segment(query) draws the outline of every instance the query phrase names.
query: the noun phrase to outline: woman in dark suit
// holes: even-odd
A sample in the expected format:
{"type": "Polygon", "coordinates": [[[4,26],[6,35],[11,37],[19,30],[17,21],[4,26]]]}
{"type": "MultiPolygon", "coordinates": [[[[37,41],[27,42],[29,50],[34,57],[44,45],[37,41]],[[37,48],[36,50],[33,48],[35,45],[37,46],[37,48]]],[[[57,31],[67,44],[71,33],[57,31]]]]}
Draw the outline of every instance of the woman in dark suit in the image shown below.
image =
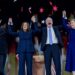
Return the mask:
{"type": "Polygon", "coordinates": [[[20,38],[18,45],[16,58],[17,56],[19,59],[19,71],[18,75],[25,75],[25,63],[26,61],[27,71],[27,75],[32,75],[32,59],[34,51],[34,47],[32,39],[33,34],[37,31],[37,27],[36,23],[37,25],[35,18],[35,17],[34,15],[31,19],[33,23],[34,21],[34,29],[32,29],[34,30],[30,29],[29,23],[27,22],[23,22],[21,28],[22,29],[18,32],[13,32],[12,30],[12,26],[11,25],[12,21],[10,19],[8,27],[9,34],[13,35],[14,36],[19,36],[19,40],[20,38]]]}

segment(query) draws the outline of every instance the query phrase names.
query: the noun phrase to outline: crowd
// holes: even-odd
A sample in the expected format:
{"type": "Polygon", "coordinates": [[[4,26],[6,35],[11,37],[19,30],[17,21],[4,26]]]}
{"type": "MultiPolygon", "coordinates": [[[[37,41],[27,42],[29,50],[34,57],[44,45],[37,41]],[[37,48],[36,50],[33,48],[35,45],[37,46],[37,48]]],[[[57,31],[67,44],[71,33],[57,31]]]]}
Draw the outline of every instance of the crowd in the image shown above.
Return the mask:
{"type": "Polygon", "coordinates": [[[27,74],[28,75],[33,75],[33,71],[37,71],[36,72],[37,75],[44,71],[45,74],[48,75],[61,75],[62,73],[63,64],[61,63],[63,62],[62,55],[64,55],[63,51],[65,47],[64,46],[63,39],[61,33],[59,29],[61,28],[59,27],[63,27],[66,31],[67,29],[68,37],[69,35],[68,40],[69,41],[67,47],[66,64],[66,71],[72,72],[73,75],[75,75],[75,61],[74,48],[75,40],[74,42],[75,36],[75,19],[73,18],[68,21],[67,14],[66,16],[66,11],[64,11],[66,10],[62,11],[62,17],[61,15],[62,25],[60,26],[54,25],[52,16],[47,16],[45,20],[44,20],[40,23],[38,19],[38,17],[37,15],[33,15],[30,20],[31,21],[27,21],[27,20],[22,22],[21,25],[20,29],[19,29],[15,31],[13,19],[14,18],[10,17],[8,18],[8,22],[3,24],[2,23],[1,24],[2,20],[0,20],[0,75],[5,75],[4,69],[5,67],[6,59],[11,47],[10,44],[11,40],[13,39],[16,44],[16,57],[18,61],[18,65],[19,67],[18,71],[18,75],[25,75],[26,72],[27,74]],[[33,59],[36,63],[36,61],[40,63],[41,62],[45,64],[46,65],[40,64],[42,65],[39,65],[43,67],[42,71],[40,68],[33,68],[33,59]],[[38,57],[40,58],[36,58],[36,55],[40,56],[38,57]],[[25,71],[25,66],[28,69],[26,70],[25,71]],[[10,49],[9,47],[10,45],[10,49]]]}

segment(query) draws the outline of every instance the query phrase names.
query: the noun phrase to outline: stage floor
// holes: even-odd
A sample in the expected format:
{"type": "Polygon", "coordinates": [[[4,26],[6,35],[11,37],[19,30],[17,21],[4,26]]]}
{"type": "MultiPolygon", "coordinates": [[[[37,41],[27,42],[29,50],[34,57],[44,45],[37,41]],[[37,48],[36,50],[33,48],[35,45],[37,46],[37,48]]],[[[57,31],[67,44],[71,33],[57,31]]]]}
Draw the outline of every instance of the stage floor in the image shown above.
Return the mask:
{"type": "MultiPolygon", "coordinates": [[[[18,70],[18,66],[17,68],[18,64],[17,66],[18,63],[15,58],[15,54],[9,54],[8,58],[7,56],[6,68],[5,69],[6,75],[17,75],[18,71],[17,73],[18,70]]],[[[64,63],[63,66],[64,64],[63,75],[73,75],[71,74],[66,72],[65,69],[65,61],[64,63]]]]}

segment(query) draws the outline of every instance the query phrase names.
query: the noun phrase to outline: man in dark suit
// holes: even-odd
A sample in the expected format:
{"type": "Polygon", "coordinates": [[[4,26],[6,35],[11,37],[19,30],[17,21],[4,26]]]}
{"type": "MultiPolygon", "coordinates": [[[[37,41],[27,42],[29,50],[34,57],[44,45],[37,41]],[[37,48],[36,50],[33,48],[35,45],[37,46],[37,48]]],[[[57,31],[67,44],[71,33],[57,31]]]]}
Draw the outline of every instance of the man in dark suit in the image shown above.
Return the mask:
{"type": "Polygon", "coordinates": [[[4,75],[4,69],[6,60],[7,52],[8,54],[7,43],[7,37],[6,24],[3,23],[0,27],[0,75],[4,75]]]}
{"type": "Polygon", "coordinates": [[[63,46],[62,40],[59,32],[57,27],[55,26],[54,28],[53,23],[53,19],[51,17],[47,17],[46,20],[46,27],[42,28],[42,36],[41,45],[42,51],[44,51],[45,64],[46,70],[46,75],[51,75],[51,67],[50,69],[51,65],[51,59],[53,58],[54,63],[55,65],[56,75],[61,75],[61,70],[60,57],[60,52],[61,52],[60,48],[64,47],[63,46]]]}

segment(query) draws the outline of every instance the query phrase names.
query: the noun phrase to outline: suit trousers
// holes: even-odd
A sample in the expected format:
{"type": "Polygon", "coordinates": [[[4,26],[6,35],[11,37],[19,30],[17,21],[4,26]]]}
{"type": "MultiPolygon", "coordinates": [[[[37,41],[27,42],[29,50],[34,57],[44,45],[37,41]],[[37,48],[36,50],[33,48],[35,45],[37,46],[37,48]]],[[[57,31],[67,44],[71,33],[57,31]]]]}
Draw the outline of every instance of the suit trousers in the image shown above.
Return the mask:
{"type": "Polygon", "coordinates": [[[8,55],[4,54],[0,54],[0,75],[4,75],[4,71],[6,59],[6,57],[8,55]]]}
{"type": "Polygon", "coordinates": [[[61,75],[61,67],[60,54],[60,49],[57,44],[52,44],[54,45],[46,45],[45,48],[44,52],[45,64],[46,71],[46,75],[51,75],[51,63],[52,57],[54,62],[55,67],[56,75],[61,75]]]}
{"type": "Polygon", "coordinates": [[[32,75],[32,65],[33,53],[32,52],[26,53],[21,53],[23,52],[19,53],[19,70],[18,75],[26,75],[24,74],[27,73],[27,75],[32,75]],[[28,72],[25,72],[25,64],[26,62],[27,71],[28,72]]]}

